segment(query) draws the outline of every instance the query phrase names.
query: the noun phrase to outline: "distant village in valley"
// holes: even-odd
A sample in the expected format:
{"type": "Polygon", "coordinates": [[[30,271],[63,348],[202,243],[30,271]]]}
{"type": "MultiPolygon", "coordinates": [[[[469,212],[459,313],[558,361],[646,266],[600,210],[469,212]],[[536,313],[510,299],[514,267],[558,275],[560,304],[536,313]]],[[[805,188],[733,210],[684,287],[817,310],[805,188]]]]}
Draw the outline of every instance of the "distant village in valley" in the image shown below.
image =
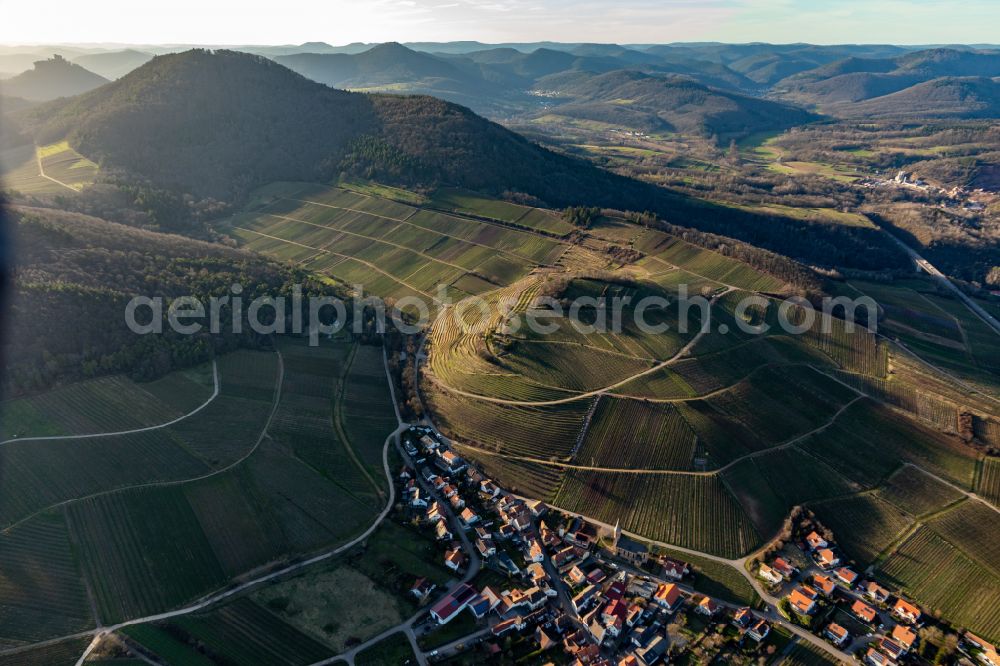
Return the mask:
{"type": "Polygon", "coordinates": [[[978,636],[943,625],[900,594],[867,577],[844,558],[831,533],[807,516],[792,517],[790,538],[773,543],[747,560],[745,569],[733,573],[751,583],[757,594],[749,604],[701,593],[705,575],[679,552],[635,538],[617,526],[602,524],[511,493],[460,457],[433,428],[413,425],[401,437],[405,459],[397,477],[403,509],[409,520],[438,544],[442,564],[459,578],[444,590],[424,578],[415,578],[409,591],[428,613],[414,628],[420,636],[446,633],[455,639],[428,655],[429,663],[472,664],[488,659],[504,663],[640,666],[673,663],[780,664],[786,655],[804,651],[831,661],[858,661],[868,665],[928,664],[921,642],[935,643],[934,664],[953,654],[961,665],[1000,666],[996,647],[978,636]]]}

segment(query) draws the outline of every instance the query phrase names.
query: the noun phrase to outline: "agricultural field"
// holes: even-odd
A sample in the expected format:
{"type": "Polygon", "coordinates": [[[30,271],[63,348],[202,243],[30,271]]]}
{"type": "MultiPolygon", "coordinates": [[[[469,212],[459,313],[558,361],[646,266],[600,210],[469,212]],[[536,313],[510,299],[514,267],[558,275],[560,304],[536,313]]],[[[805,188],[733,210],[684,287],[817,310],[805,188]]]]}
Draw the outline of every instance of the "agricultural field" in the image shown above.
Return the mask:
{"type": "Polygon", "coordinates": [[[774,293],[783,293],[786,287],[780,280],[757,271],[746,264],[718,253],[691,244],[665,233],[653,230],[649,230],[634,242],[633,247],[665,264],[678,267],[696,276],[722,284],[757,292],[774,293]]]}
{"type": "Polygon", "coordinates": [[[89,643],[91,638],[76,638],[45,646],[28,649],[24,651],[8,655],[0,655],[0,666],[74,666],[89,643]]]}
{"type": "Polygon", "coordinates": [[[582,514],[612,525],[619,521],[622,527],[647,538],[727,557],[736,557],[749,551],[760,543],[760,538],[743,509],[716,476],[595,472],[569,470],[552,503],[560,508],[582,514]]]}
{"type": "Polygon", "coordinates": [[[429,203],[435,207],[480,217],[489,218],[559,236],[565,236],[574,230],[573,226],[552,212],[518,205],[503,201],[488,198],[473,192],[450,188],[445,188],[433,193],[429,203]]]}
{"type": "Polygon", "coordinates": [[[926,609],[939,612],[956,626],[962,626],[994,642],[1000,639],[1000,578],[977,564],[954,546],[928,528],[922,527],[903,543],[880,566],[877,576],[903,592],[926,609]]]}
{"type": "Polygon", "coordinates": [[[835,424],[801,443],[801,448],[808,453],[821,459],[850,479],[869,487],[877,485],[895,471],[901,460],[912,462],[961,486],[971,487],[976,464],[974,453],[955,438],[935,432],[912,421],[904,419],[885,408],[865,399],[849,407],[835,424]]]}
{"type": "Polygon", "coordinates": [[[878,496],[912,516],[918,517],[937,512],[964,497],[960,492],[928,475],[917,468],[907,466],[901,468],[888,479],[884,486],[877,491],[878,496]]]}
{"type": "Polygon", "coordinates": [[[226,577],[180,488],[180,486],[120,492],[80,501],[69,505],[67,513],[74,540],[78,544],[87,577],[93,589],[101,619],[108,624],[150,614],[179,605],[224,584],[226,577]]]}
{"type": "Polygon", "coordinates": [[[98,166],[72,149],[66,141],[43,146],[21,146],[0,152],[0,164],[5,187],[24,194],[50,194],[65,195],[82,190],[85,186],[93,183],[98,171],[98,166]]]}
{"type": "Polygon", "coordinates": [[[272,353],[241,351],[220,359],[221,394],[199,412],[166,428],[117,435],[97,436],[80,440],[64,439],[24,442],[9,442],[0,448],[0,463],[10,474],[9,481],[0,488],[0,525],[10,525],[43,509],[75,498],[156,481],[176,481],[201,476],[231,463],[249,452],[265,423],[275,388],[277,358],[272,353]]]}
{"type": "Polygon", "coordinates": [[[810,507],[825,526],[832,530],[839,546],[853,559],[863,565],[874,562],[880,553],[902,535],[913,522],[913,517],[872,494],[862,494],[856,496],[811,504],[810,507]]]}
{"type": "Polygon", "coordinates": [[[197,650],[196,646],[190,645],[174,634],[157,625],[147,624],[139,624],[126,627],[122,631],[129,641],[138,645],[146,651],[171,664],[182,664],[194,666],[215,666],[215,662],[197,650]]]}
{"type": "MultiPolygon", "coordinates": [[[[562,469],[558,467],[509,458],[502,455],[488,454],[478,451],[472,452],[476,462],[486,474],[507,490],[518,494],[550,501],[562,482],[563,476],[562,469]]],[[[461,445],[458,450],[463,451],[461,445]]]]}
{"type": "Polygon", "coordinates": [[[87,434],[134,429],[165,423],[193,410],[210,398],[213,390],[211,365],[207,364],[193,369],[177,371],[152,382],[139,384],[121,375],[103,377],[72,384],[32,396],[0,402],[0,441],[17,437],[37,437],[87,434]]]}
{"type": "Polygon", "coordinates": [[[387,379],[380,347],[359,345],[355,349],[343,386],[338,417],[353,450],[381,487],[386,483],[382,469],[382,449],[387,435],[395,430],[397,425],[392,396],[387,379]]]}
{"type": "Polygon", "coordinates": [[[744,460],[723,472],[721,476],[726,486],[747,513],[759,534],[766,538],[774,535],[779,531],[784,520],[788,514],[790,507],[773,491],[766,478],[760,471],[757,459],[752,458],[744,460]]]}
{"type": "Polygon", "coordinates": [[[403,664],[415,660],[412,647],[405,634],[396,633],[355,655],[355,665],[360,666],[383,666],[403,664]]]}
{"type": "Polygon", "coordinates": [[[799,640],[795,644],[785,655],[775,662],[779,666],[836,666],[837,662],[829,657],[828,653],[803,640],[799,640]]]}
{"type": "Polygon", "coordinates": [[[335,653],[340,653],[356,640],[364,641],[405,620],[404,611],[409,611],[402,596],[392,593],[353,567],[341,565],[324,567],[266,587],[250,596],[258,606],[272,610],[276,618],[289,624],[305,635],[332,648],[335,653]]]}
{"type": "Polygon", "coordinates": [[[264,607],[246,598],[242,598],[208,613],[182,616],[170,622],[171,630],[189,636],[188,642],[203,646],[206,652],[217,657],[217,661],[258,666],[282,665],[287,666],[304,666],[332,656],[335,652],[321,642],[311,639],[264,607]]]}
{"type": "Polygon", "coordinates": [[[991,502],[996,506],[1000,506],[1000,458],[992,457],[987,457],[982,462],[982,467],[976,490],[977,493],[991,502]]]}
{"type": "Polygon", "coordinates": [[[362,284],[367,292],[386,298],[421,297],[427,302],[439,298],[439,284],[449,298],[458,299],[512,283],[539,264],[552,264],[565,249],[557,240],[488,222],[421,208],[344,189],[309,190],[295,198],[272,197],[268,203],[231,219],[232,234],[253,250],[299,264],[315,272],[334,278],[346,285],[362,284]]]}
{"type": "Polygon", "coordinates": [[[860,487],[824,462],[793,446],[767,453],[752,460],[762,476],[767,479],[773,492],[783,499],[787,508],[811,501],[844,495],[859,491],[860,487]]]}
{"type": "Polygon", "coordinates": [[[69,635],[92,627],[94,623],[78,563],[62,513],[55,511],[40,515],[11,530],[0,534],[0,619],[0,647],[12,647],[25,642],[43,640],[52,636],[69,635]]]}
{"type": "Polygon", "coordinates": [[[669,404],[656,404],[627,399],[602,396],[599,400],[580,448],[574,457],[577,464],[599,467],[627,469],[665,469],[686,470],[691,468],[696,445],[696,436],[676,408],[669,404]]]}
{"type": "Polygon", "coordinates": [[[941,536],[957,547],[978,564],[992,572],[995,576],[1000,577],[1000,541],[996,537],[1000,532],[1000,514],[993,508],[983,503],[972,500],[967,500],[956,507],[943,513],[927,523],[928,528],[941,536]]]}
{"type": "Polygon", "coordinates": [[[451,437],[488,452],[517,455],[545,460],[567,459],[574,449],[591,404],[596,398],[549,406],[525,407],[475,400],[446,391],[439,391],[429,396],[428,403],[435,415],[436,425],[451,437]]]}

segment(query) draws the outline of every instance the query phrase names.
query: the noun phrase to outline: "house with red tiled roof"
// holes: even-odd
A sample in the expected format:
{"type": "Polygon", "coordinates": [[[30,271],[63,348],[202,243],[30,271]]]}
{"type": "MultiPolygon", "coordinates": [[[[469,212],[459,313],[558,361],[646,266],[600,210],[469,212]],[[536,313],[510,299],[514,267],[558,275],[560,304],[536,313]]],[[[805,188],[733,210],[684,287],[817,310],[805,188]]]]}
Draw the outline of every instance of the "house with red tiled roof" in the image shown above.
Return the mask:
{"type": "Polygon", "coordinates": [[[888,657],[872,647],[869,647],[864,658],[864,662],[870,666],[888,666],[890,662],[888,657]]]}
{"type": "Polygon", "coordinates": [[[922,614],[921,610],[916,606],[899,597],[893,607],[892,614],[899,619],[905,622],[911,623],[916,623],[920,618],[922,614]]]}
{"type": "Polygon", "coordinates": [[[679,587],[672,583],[667,584],[660,584],[654,594],[653,599],[654,602],[671,612],[675,611],[680,606],[681,598],[681,591],[679,587]]]}
{"type": "Polygon", "coordinates": [[[741,629],[747,628],[755,619],[754,615],[749,607],[744,607],[737,610],[734,614],[732,621],[733,625],[741,629]]]}
{"type": "Polygon", "coordinates": [[[457,571],[465,565],[466,558],[460,547],[456,547],[445,552],[444,562],[445,566],[452,570],[457,571]]]}
{"type": "Polygon", "coordinates": [[[758,642],[762,641],[769,635],[770,627],[768,623],[763,619],[758,619],[747,631],[747,636],[758,642]]]}
{"type": "Polygon", "coordinates": [[[902,646],[907,651],[911,649],[917,641],[917,634],[909,627],[901,624],[894,627],[891,635],[892,639],[902,646]]]}
{"type": "Polygon", "coordinates": [[[977,655],[978,659],[989,666],[1000,666],[1000,655],[994,645],[977,635],[967,631],[962,638],[967,647],[979,651],[977,655]]]}
{"type": "Polygon", "coordinates": [[[783,579],[788,580],[799,571],[799,570],[782,557],[778,557],[771,563],[771,568],[777,572],[783,579]]]}
{"type": "Polygon", "coordinates": [[[456,616],[474,599],[478,596],[475,589],[471,586],[463,583],[458,586],[432,607],[430,612],[433,618],[440,624],[446,624],[456,616]]]}
{"type": "Polygon", "coordinates": [[[879,650],[884,654],[888,656],[892,662],[897,662],[904,655],[906,651],[900,644],[888,637],[883,637],[879,642],[879,650]]]}
{"type": "Polygon", "coordinates": [[[710,617],[714,616],[720,609],[719,604],[709,597],[703,595],[697,603],[694,609],[695,612],[710,617]]]}
{"type": "Polygon", "coordinates": [[[809,586],[802,585],[795,588],[787,597],[793,609],[801,615],[809,615],[815,610],[818,593],[809,586]]]}
{"type": "Polygon", "coordinates": [[[816,551],[816,558],[819,565],[823,567],[834,567],[840,563],[840,559],[834,552],[834,551],[828,548],[824,548],[816,551]]]}
{"type": "Polygon", "coordinates": [[[851,608],[852,613],[857,617],[867,623],[871,623],[875,621],[877,614],[876,610],[859,600],[856,600],[853,604],[851,608]]]}
{"type": "Polygon", "coordinates": [[[821,574],[816,574],[813,578],[813,584],[817,590],[819,590],[824,596],[829,597],[833,595],[836,589],[836,584],[833,579],[828,576],[821,574]]]}
{"type": "Polygon", "coordinates": [[[663,568],[662,573],[663,577],[674,580],[680,580],[689,573],[689,565],[685,562],[670,558],[663,558],[663,568]]]}
{"type": "Polygon", "coordinates": [[[813,530],[806,538],[806,542],[811,550],[815,550],[828,547],[829,545],[828,541],[817,532],[813,530]]]}
{"type": "Polygon", "coordinates": [[[861,590],[864,596],[880,604],[885,603],[890,596],[888,590],[873,581],[868,581],[861,586],[861,590]]]}
{"type": "Polygon", "coordinates": [[[842,626],[836,623],[831,623],[824,629],[824,635],[832,641],[835,646],[839,647],[844,645],[849,640],[850,636],[849,632],[842,626]]]}
{"type": "Polygon", "coordinates": [[[761,563],[758,570],[758,575],[763,579],[771,583],[776,584],[781,582],[785,579],[780,573],[770,566],[764,563],[761,563]]]}
{"type": "Polygon", "coordinates": [[[837,579],[849,588],[853,587],[858,578],[858,574],[849,568],[847,567],[840,567],[833,572],[837,579]]]}

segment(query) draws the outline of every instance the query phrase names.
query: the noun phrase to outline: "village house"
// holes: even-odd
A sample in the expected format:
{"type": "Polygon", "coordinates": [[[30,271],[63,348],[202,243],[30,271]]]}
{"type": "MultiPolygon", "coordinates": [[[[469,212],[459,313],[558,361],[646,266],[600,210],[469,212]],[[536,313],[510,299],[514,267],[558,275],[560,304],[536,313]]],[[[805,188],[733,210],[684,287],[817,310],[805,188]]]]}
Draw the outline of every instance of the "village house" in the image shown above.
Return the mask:
{"type": "Polygon", "coordinates": [[[689,573],[689,567],[687,563],[677,560],[668,558],[664,558],[663,563],[662,575],[666,578],[679,581],[689,573]]]}
{"type": "Polygon", "coordinates": [[[424,519],[428,522],[436,523],[443,520],[444,518],[441,512],[441,505],[436,501],[432,501],[427,508],[424,519]]]}
{"type": "Polygon", "coordinates": [[[864,658],[864,662],[870,666],[889,666],[889,658],[874,648],[869,646],[864,658]]]}
{"type": "Polygon", "coordinates": [[[836,566],[840,563],[840,560],[834,551],[828,548],[819,549],[815,554],[817,563],[822,567],[829,568],[836,566]]]}
{"type": "Polygon", "coordinates": [[[834,573],[834,574],[838,580],[850,589],[854,585],[858,578],[858,574],[849,568],[847,567],[839,567],[834,573]]]}
{"type": "Polygon", "coordinates": [[[785,580],[790,580],[794,575],[798,573],[798,569],[789,563],[782,557],[778,557],[772,562],[771,567],[776,572],[785,580]]]}
{"type": "Polygon", "coordinates": [[[500,552],[497,557],[497,563],[509,574],[513,576],[520,575],[521,570],[506,552],[500,552]]]}
{"type": "Polygon", "coordinates": [[[900,598],[899,597],[893,607],[892,612],[893,616],[902,621],[913,624],[920,620],[922,613],[918,607],[900,598]]]}
{"type": "Polygon", "coordinates": [[[454,571],[458,571],[464,567],[466,558],[460,547],[457,546],[445,552],[444,561],[445,566],[454,571]]]}
{"type": "Polygon", "coordinates": [[[470,528],[480,521],[480,517],[473,511],[467,507],[462,510],[460,514],[460,518],[463,524],[466,528],[470,528]]]}
{"type": "Polygon", "coordinates": [[[889,591],[873,581],[868,581],[862,585],[861,589],[864,596],[869,599],[879,604],[883,604],[887,602],[889,597],[889,591]]]}
{"type": "Polygon", "coordinates": [[[995,646],[981,637],[970,632],[966,632],[963,637],[966,647],[979,651],[978,659],[989,666],[1000,666],[1000,657],[995,646]]]}
{"type": "Polygon", "coordinates": [[[482,539],[476,539],[475,546],[481,557],[485,559],[496,554],[496,548],[492,538],[482,539]]]}
{"type": "Polygon", "coordinates": [[[636,654],[641,663],[647,666],[653,666],[661,662],[665,657],[669,647],[669,643],[664,636],[657,634],[653,638],[648,645],[637,650],[636,654]]]}
{"type": "Polygon", "coordinates": [[[879,650],[884,654],[888,656],[892,662],[897,662],[904,655],[906,651],[900,644],[888,637],[883,637],[879,643],[879,650]]]}
{"type": "Polygon", "coordinates": [[[815,531],[812,531],[806,538],[806,542],[809,548],[814,551],[820,549],[829,547],[828,541],[815,531]]]}
{"type": "Polygon", "coordinates": [[[756,619],[749,607],[744,607],[737,610],[734,614],[731,623],[739,629],[747,629],[756,619]]]}
{"type": "Polygon", "coordinates": [[[597,539],[597,528],[581,518],[577,517],[571,521],[570,526],[560,535],[569,543],[584,549],[589,549],[597,539]]]}
{"type": "Polygon", "coordinates": [[[835,646],[840,647],[847,643],[850,637],[849,632],[842,626],[836,623],[830,623],[824,631],[824,635],[832,641],[835,646]]]}
{"type": "Polygon", "coordinates": [[[784,578],[781,574],[770,566],[761,562],[758,572],[759,577],[770,583],[775,584],[783,582],[784,578]]]}
{"type": "Polygon", "coordinates": [[[667,584],[660,584],[653,596],[653,602],[661,606],[669,612],[674,612],[679,608],[682,600],[680,587],[672,583],[667,584]]]}
{"type": "Polygon", "coordinates": [[[825,597],[831,597],[834,593],[836,589],[836,583],[828,576],[821,574],[816,574],[813,578],[813,586],[822,593],[825,597]]]}
{"type": "Polygon", "coordinates": [[[851,607],[851,612],[858,618],[864,622],[870,624],[874,622],[877,616],[877,611],[860,600],[856,600],[851,607]]]}
{"type": "Polygon", "coordinates": [[[459,457],[451,451],[444,450],[439,452],[435,465],[441,470],[453,475],[457,475],[467,467],[467,464],[459,457]]]}
{"type": "Polygon", "coordinates": [[[529,580],[536,586],[547,586],[549,583],[549,578],[542,564],[538,562],[533,562],[526,566],[525,573],[529,580]]]}
{"type": "Polygon", "coordinates": [[[536,539],[532,539],[526,542],[525,553],[525,560],[532,563],[540,563],[544,561],[545,553],[540,543],[536,539]]]}
{"type": "Polygon", "coordinates": [[[801,615],[810,615],[816,609],[816,600],[818,593],[809,586],[801,585],[792,590],[788,597],[787,597],[793,609],[801,615]]]}
{"type": "Polygon", "coordinates": [[[694,609],[695,612],[708,617],[713,617],[720,609],[720,605],[708,596],[701,596],[694,609]]]}
{"type": "Polygon", "coordinates": [[[596,585],[588,585],[570,601],[574,610],[578,615],[583,610],[587,608],[595,601],[599,594],[600,590],[596,585]]]}
{"type": "Polygon", "coordinates": [[[465,609],[472,600],[478,596],[475,589],[470,585],[464,583],[459,585],[431,608],[430,615],[441,625],[446,624],[456,617],[461,611],[465,609]]]}
{"type": "Polygon", "coordinates": [[[891,636],[893,640],[901,646],[906,652],[913,648],[917,641],[917,635],[910,627],[903,625],[896,625],[893,630],[891,636]]]}
{"type": "Polygon", "coordinates": [[[435,533],[437,540],[441,541],[444,540],[450,540],[454,537],[447,527],[445,521],[442,520],[435,523],[435,533]]]}
{"type": "Polygon", "coordinates": [[[769,635],[770,627],[768,623],[763,619],[759,619],[753,623],[747,631],[746,635],[757,642],[761,642],[769,635]]]}
{"type": "Polygon", "coordinates": [[[494,482],[488,479],[484,479],[480,484],[480,492],[489,497],[494,498],[501,493],[501,489],[494,482]]]}
{"type": "Polygon", "coordinates": [[[410,594],[416,598],[419,602],[423,602],[436,588],[436,585],[427,580],[426,578],[421,577],[416,579],[416,580],[410,589],[410,594]]]}
{"type": "Polygon", "coordinates": [[[481,592],[468,606],[469,609],[477,619],[481,619],[496,608],[501,602],[500,598],[489,586],[485,586],[481,592]]]}
{"type": "Polygon", "coordinates": [[[567,581],[571,588],[583,584],[586,580],[586,575],[578,566],[574,565],[566,574],[567,581]]]}
{"type": "Polygon", "coordinates": [[[455,494],[448,499],[452,509],[457,511],[463,509],[466,504],[463,498],[459,495],[455,494]]]}

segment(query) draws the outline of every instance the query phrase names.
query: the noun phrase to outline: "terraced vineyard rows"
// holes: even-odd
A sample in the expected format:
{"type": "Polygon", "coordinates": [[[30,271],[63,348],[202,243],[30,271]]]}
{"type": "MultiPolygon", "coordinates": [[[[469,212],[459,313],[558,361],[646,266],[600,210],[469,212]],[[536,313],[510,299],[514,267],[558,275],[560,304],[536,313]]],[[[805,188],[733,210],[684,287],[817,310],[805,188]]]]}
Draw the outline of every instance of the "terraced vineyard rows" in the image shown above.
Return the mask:
{"type": "Polygon", "coordinates": [[[473,454],[477,463],[487,475],[491,477],[499,484],[512,492],[535,498],[551,501],[562,481],[563,475],[562,469],[556,467],[498,456],[477,451],[473,454]]]}
{"type": "Polygon", "coordinates": [[[814,504],[810,506],[823,523],[834,532],[838,543],[852,558],[864,564],[872,563],[878,554],[904,533],[913,522],[912,516],[870,494],[866,494],[853,497],[814,504]]]}
{"type": "Polygon", "coordinates": [[[921,516],[938,511],[962,498],[962,494],[949,486],[940,482],[914,467],[907,466],[899,469],[877,492],[878,496],[913,516],[921,516]]]}
{"type": "Polygon", "coordinates": [[[619,521],[624,528],[649,538],[726,557],[734,558],[751,550],[760,540],[752,524],[738,503],[727,491],[716,476],[683,476],[593,472],[570,470],[553,502],[559,507],[589,516],[612,525],[619,521]]]}
{"type": "Polygon", "coordinates": [[[924,526],[901,545],[880,567],[878,576],[902,591],[927,609],[939,611],[957,625],[966,627],[992,641],[1000,640],[1000,579],[971,560],[954,546],[924,526]]]}
{"type": "Polygon", "coordinates": [[[0,441],[14,437],[28,437],[89,434],[100,432],[136,429],[168,422],[192,410],[209,398],[213,390],[210,365],[195,370],[173,373],[157,381],[145,384],[138,384],[122,376],[104,377],[74,384],[30,397],[0,402],[0,441]]]}
{"type": "Polygon", "coordinates": [[[996,506],[1000,506],[1000,459],[993,457],[988,457],[983,460],[981,473],[977,486],[977,493],[990,501],[996,506]]]}
{"type": "Polygon", "coordinates": [[[333,650],[308,636],[280,619],[263,607],[248,599],[240,599],[209,613],[186,616],[174,620],[171,624],[207,650],[211,654],[228,663],[237,663],[249,666],[304,666],[333,656],[333,650]]]}
{"type": "Polygon", "coordinates": [[[52,636],[73,634],[93,626],[93,620],[77,562],[73,552],[66,526],[61,511],[41,515],[0,536],[0,609],[0,647],[9,647],[27,642],[43,640],[52,636]]]}
{"type": "Polygon", "coordinates": [[[577,464],[601,467],[643,469],[690,469],[695,450],[696,436],[677,409],[669,405],[657,405],[629,399],[602,397],[592,418],[583,443],[575,458],[577,464]]]}
{"type": "Polygon", "coordinates": [[[1000,514],[981,503],[976,501],[966,501],[954,509],[946,512],[928,523],[928,527],[959,548],[973,560],[1000,578],[1000,540],[996,539],[1000,531],[1000,514]]]}
{"type": "Polygon", "coordinates": [[[511,454],[544,459],[558,459],[567,457],[573,448],[593,398],[547,407],[523,407],[473,400],[444,391],[438,391],[429,398],[429,404],[436,416],[438,427],[451,436],[492,452],[511,454]]]}

